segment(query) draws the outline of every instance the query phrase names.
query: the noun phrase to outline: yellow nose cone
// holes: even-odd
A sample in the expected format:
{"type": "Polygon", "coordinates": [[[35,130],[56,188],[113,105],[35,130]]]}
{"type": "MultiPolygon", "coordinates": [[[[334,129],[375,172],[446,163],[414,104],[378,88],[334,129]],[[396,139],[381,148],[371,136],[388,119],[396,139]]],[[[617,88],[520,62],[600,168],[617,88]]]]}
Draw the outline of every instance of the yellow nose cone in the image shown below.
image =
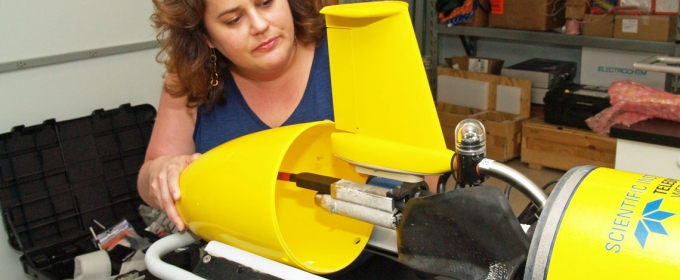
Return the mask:
{"type": "Polygon", "coordinates": [[[181,216],[190,230],[206,240],[216,240],[277,261],[315,273],[323,274],[337,271],[347,266],[360,254],[367,242],[372,229],[372,225],[326,212],[313,203],[316,192],[296,187],[294,183],[276,180],[279,171],[292,173],[309,172],[352,180],[365,181],[365,177],[355,172],[352,165],[334,157],[331,151],[331,134],[337,131],[331,121],[293,125],[264,131],[244,136],[219,146],[203,155],[182,172],[180,180],[181,198],[176,205],[181,216]]]}

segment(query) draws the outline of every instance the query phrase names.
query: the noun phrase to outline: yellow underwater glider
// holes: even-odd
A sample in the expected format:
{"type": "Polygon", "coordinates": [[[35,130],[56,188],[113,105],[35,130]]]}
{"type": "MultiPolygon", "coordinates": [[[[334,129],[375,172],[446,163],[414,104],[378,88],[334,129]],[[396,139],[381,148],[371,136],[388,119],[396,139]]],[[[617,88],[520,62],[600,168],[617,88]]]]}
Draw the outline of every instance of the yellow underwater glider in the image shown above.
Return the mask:
{"type": "MultiPolygon", "coordinates": [[[[575,167],[560,178],[548,199],[543,190],[517,171],[485,157],[485,130],[479,121],[465,120],[456,127],[456,153],[446,147],[406,4],[402,2],[367,2],[324,7],[328,33],[335,120],[306,123],[267,130],[238,138],[207,152],[181,173],[181,199],[175,205],[191,232],[208,241],[225,244],[267,261],[316,277],[341,270],[353,262],[365,248],[372,234],[386,228],[395,233],[398,261],[418,271],[460,279],[674,279],[680,274],[679,243],[676,238],[680,233],[680,180],[659,177],[590,166],[575,167]],[[528,197],[532,202],[518,218],[510,207],[507,197],[498,187],[480,186],[486,175],[503,180],[528,197]],[[422,176],[444,174],[446,179],[452,171],[458,187],[448,192],[428,193],[422,182],[422,176]],[[377,177],[398,182],[393,188],[378,187],[369,182],[377,177]],[[527,232],[520,227],[520,220],[531,228],[527,232]]],[[[165,249],[156,249],[167,237],[151,245],[146,258],[147,266],[152,273],[176,279],[175,270],[154,268],[150,265],[165,249]]],[[[295,274],[283,274],[279,278],[301,279],[295,274]]],[[[168,237],[184,238],[179,234],[168,237]]]]}
{"type": "Polygon", "coordinates": [[[206,240],[217,240],[235,247],[314,273],[330,273],[340,270],[352,262],[364,248],[373,228],[372,224],[322,211],[315,203],[315,191],[299,188],[294,183],[277,180],[278,172],[297,174],[305,172],[364,182],[368,174],[358,172],[355,167],[360,166],[370,170],[382,170],[397,174],[406,174],[416,179],[428,174],[438,175],[449,171],[453,152],[446,147],[406,4],[402,2],[371,2],[352,5],[329,6],[323,9],[327,21],[335,122],[323,121],[282,127],[247,135],[224,144],[204,154],[182,173],[180,182],[182,199],[176,204],[180,214],[190,230],[206,240]]]}

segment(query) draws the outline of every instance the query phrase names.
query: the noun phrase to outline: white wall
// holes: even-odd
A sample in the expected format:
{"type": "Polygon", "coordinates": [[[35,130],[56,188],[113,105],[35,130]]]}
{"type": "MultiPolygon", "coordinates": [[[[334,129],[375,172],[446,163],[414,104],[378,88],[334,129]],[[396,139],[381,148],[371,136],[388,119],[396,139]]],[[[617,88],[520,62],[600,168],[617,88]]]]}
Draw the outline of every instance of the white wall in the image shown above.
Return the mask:
{"type": "MultiPolygon", "coordinates": [[[[8,132],[13,126],[20,125],[28,126],[42,123],[46,119],[66,120],[89,115],[95,109],[113,109],[124,103],[139,104],[147,103],[157,106],[163,69],[154,59],[158,49],[147,50],[22,70],[0,73],[0,133],[8,132]]],[[[154,40],[153,30],[150,25],[149,17],[153,9],[151,1],[129,0],[63,0],[59,1],[35,0],[16,1],[10,0],[0,0],[0,63],[100,48],[117,46],[154,40]]],[[[19,258],[20,254],[9,247],[8,238],[4,228],[0,232],[0,266],[2,270],[2,279],[25,279],[19,258]]]]}
{"type": "Polygon", "coordinates": [[[53,118],[60,121],[89,115],[95,109],[113,109],[124,103],[140,104],[149,103],[155,106],[158,101],[162,79],[163,67],[154,61],[158,48],[135,52],[84,60],[4,73],[0,73],[0,131],[7,132],[15,125],[33,125],[42,123],[46,119],[53,118]]]}
{"type": "Polygon", "coordinates": [[[153,10],[151,1],[123,0],[118,1],[112,0],[87,1],[81,0],[62,0],[58,1],[34,0],[15,1],[11,0],[0,0],[0,34],[2,38],[0,42],[0,62],[11,61],[23,58],[31,58],[101,47],[113,46],[150,40],[154,38],[153,30],[150,26],[149,16],[153,10]]]}

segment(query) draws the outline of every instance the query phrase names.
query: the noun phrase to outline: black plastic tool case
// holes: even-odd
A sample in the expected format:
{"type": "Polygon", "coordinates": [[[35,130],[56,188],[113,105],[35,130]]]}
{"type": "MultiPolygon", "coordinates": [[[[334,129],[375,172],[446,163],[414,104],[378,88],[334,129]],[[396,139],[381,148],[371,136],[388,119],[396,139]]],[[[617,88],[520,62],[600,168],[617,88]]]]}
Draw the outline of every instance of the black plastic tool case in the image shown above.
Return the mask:
{"type": "Polygon", "coordinates": [[[73,277],[75,256],[96,250],[89,227],[99,230],[94,220],[108,227],[125,218],[134,223],[142,222],[137,209],[142,202],[137,191],[137,174],[143,162],[156,114],[154,107],[147,105],[131,106],[127,104],[116,109],[94,111],[91,116],[64,121],[47,120],[42,124],[28,127],[20,126],[14,127],[11,132],[0,134],[0,203],[2,207],[3,221],[12,247],[24,253],[21,258],[25,272],[35,279],[61,279],[73,277]]]}
{"type": "Polygon", "coordinates": [[[544,99],[545,107],[545,122],[552,124],[570,126],[590,130],[585,120],[595,115],[610,106],[610,99],[607,93],[606,87],[575,84],[567,84],[547,92],[544,99]]]}

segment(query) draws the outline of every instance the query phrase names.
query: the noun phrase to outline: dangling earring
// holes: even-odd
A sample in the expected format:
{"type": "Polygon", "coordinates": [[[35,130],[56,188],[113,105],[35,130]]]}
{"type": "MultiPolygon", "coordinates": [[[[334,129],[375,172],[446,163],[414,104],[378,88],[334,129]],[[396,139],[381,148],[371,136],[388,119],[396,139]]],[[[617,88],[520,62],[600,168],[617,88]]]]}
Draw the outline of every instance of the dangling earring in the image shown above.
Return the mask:
{"type": "Polygon", "coordinates": [[[211,75],[211,79],[210,84],[214,87],[215,87],[219,84],[218,77],[217,68],[216,63],[217,59],[214,48],[210,48],[211,53],[210,60],[211,61],[213,65],[213,69],[211,75]]]}

